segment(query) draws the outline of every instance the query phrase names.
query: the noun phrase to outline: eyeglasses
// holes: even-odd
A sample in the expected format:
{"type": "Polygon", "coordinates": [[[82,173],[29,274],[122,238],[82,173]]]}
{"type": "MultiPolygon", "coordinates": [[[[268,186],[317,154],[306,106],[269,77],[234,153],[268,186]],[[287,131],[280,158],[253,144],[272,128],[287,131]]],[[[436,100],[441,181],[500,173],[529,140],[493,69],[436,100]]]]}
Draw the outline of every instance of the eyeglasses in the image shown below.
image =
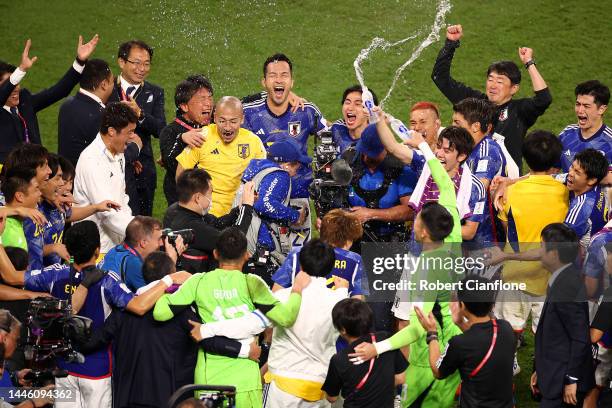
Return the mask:
{"type": "Polygon", "coordinates": [[[136,66],[136,67],[140,67],[148,70],[151,66],[151,64],[150,62],[132,61],[128,59],[126,59],[127,62],[132,64],[136,66]]]}

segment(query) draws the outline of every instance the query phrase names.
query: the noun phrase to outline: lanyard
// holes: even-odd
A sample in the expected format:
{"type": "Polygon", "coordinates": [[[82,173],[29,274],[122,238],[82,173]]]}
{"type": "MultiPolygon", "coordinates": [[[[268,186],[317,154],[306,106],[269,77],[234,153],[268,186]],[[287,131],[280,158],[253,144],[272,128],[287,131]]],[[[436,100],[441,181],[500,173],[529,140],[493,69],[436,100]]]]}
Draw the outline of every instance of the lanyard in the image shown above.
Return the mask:
{"type": "MultiPolygon", "coordinates": [[[[372,358],[370,361],[369,368],[366,374],[365,375],[357,385],[355,389],[346,399],[348,399],[351,397],[364,386],[368,379],[372,371],[375,359],[376,358],[372,358]]],[[[370,334],[372,342],[374,344],[376,340],[374,334],[370,334]]]]}
{"type": "Polygon", "coordinates": [[[496,343],[498,332],[498,328],[497,324],[496,319],[492,319],[493,329],[493,334],[491,344],[484,358],[474,370],[469,374],[469,378],[473,378],[482,368],[488,361],[491,355],[496,343]]]}
{"type": "Polygon", "coordinates": [[[28,128],[27,124],[24,118],[19,111],[16,111],[16,113],[22,124],[24,128],[24,138],[25,143],[29,143],[30,142],[28,128]]]}
{"type": "Polygon", "coordinates": [[[175,118],[175,122],[181,126],[188,130],[194,130],[197,129],[193,127],[186,123],[180,119],[179,118],[175,118]]]}
{"type": "Polygon", "coordinates": [[[140,258],[140,256],[135,250],[130,247],[125,243],[124,242],[123,247],[127,250],[133,255],[139,258],[140,258]]]}

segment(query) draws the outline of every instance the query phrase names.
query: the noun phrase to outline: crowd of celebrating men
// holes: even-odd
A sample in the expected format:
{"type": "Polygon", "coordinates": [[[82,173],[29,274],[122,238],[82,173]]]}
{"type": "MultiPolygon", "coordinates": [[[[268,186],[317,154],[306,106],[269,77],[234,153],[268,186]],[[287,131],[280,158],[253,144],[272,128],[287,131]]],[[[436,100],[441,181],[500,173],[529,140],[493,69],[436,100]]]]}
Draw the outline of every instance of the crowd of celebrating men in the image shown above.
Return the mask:
{"type": "MultiPolygon", "coordinates": [[[[117,50],[117,71],[104,60],[92,58],[99,38],[79,42],[75,60],[59,82],[35,94],[20,85],[38,65],[27,41],[18,66],[0,61],[0,193],[0,354],[4,358],[0,389],[29,389],[34,366],[23,343],[31,336],[27,311],[32,298],[70,299],[72,312],[91,319],[91,335],[73,342],[83,359],[58,356],[49,367],[65,370],[46,390],[72,390],[68,400],[32,393],[13,403],[20,407],[161,407],[185,384],[233,385],[236,407],[519,407],[512,379],[523,368],[517,364],[527,324],[536,336],[530,390],[542,407],[611,406],[612,366],[612,221],[608,222],[612,129],[602,122],[610,97],[609,87],[594,79],[575,85],[575,122],[556,134],[543,130],[530,130],[554,100],[529,48],[518,48],[521,68],[511,61],[495,62],[488,68],[484,93],[452,78],[451,65],[463,34],[461,25],[448,26],[446,40],[433,66],[432,80],[451,104],[441,107],[424,99],[410,107],[410,136],[398,143],[392,117],[377,107],[367,110],[361,85],[350,86],[341,94],[342,118],[330,123],[314,104],[293,93],[293,64],[285,54],[274,54],[263,62],[261,92],[241,98],[215,95],[212,82],[200,73],[178,81],[174,95],[177,116],[167,123],[164,90],[148,81],[154,48],[139,40],[124,41],[117,50]],[[414,256],[431,259],[449,256],[484,257],[487,264],[460,277],[486,285],[495,281],[523,284],[521,291],[467,289],[426,291],[398,289],[391,298],[376,299],[363,249],[369,243],[399,243],[414,256]],[[311,214],[313,173],[309,141],[324,134],[329,134],[337,156],[351,170],[342,207],[311,214]],[[60,101],[57,154],[44,148],[36,112],[60,101]],[[152,217],[158,171],[163,172],[163,192],[168,205],[162,220],[152,217]],[[523,68],[529,76],[534,96],[517,99],[523,68]],[[443,126],[440,109],[452,108],[452,123],[443,126]],[[161,159],[156,161],[151,138],[159,139],[161,159]]],[[[435,281],[448,279],[449,271],[436,266],[400,271],[402,282],[414,274],[435,281]]],[[[211,406],[211,394],[183,394],[176,403],[183,407],[211,406]]]]}

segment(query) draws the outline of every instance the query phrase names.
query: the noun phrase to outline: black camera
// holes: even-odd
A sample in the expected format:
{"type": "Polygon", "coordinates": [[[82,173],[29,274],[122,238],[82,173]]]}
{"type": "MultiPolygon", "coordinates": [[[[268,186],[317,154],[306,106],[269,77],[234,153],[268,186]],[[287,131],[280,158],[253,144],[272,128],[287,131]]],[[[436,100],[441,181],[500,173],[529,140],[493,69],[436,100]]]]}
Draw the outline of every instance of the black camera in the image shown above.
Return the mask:
{"type": "Polygon", "coordinates": [[[69,374],[65,371],[55,369],[55,359],[60,356],[67,362],[84,363],[84,356],[75,350],[73,343],[84,342],[91,334],[91,319],[85,317],[73,315],[70,301],[53,298],[38,298],[31,301],[26,317],[27,337],[24,352],[26,359],[32,367],[32,371],[26,379],[31,380],[34,386],[43,386],[52,382],[53,377],[64,377],[69,374]]]}
{"type": "Polygon", "coordinates": [[[309,188],[309,193],[314,203],[317,215],[322,218],[329,210],[337,208],[349,208],[348,200],[349,186],[352,179],[352,170],[348,164],[344,159],[339,157],[339,148],[334,142],[331,132],[321,132],[317,137],[319,141],[314,150],[313,165],[313,181],[309,188]]]}
{"type": "Polygon", "coordinates": [[[194,239],[194,233],[193,229],[186,229],[174,230],[167,228],[162,230],[162,238],[164,242],[167,237],[170,244],[175,245],[176,239],[180,236],[182,236],[184,245],[188,245],[192,243],[194,239]]]}

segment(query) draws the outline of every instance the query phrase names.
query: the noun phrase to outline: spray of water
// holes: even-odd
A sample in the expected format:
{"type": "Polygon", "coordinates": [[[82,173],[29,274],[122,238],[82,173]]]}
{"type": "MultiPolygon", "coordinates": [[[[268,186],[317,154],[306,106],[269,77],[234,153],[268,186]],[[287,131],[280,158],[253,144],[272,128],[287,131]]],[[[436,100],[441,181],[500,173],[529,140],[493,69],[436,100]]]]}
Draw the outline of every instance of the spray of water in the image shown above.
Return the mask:
{"type": "MultiPolygon", "coordinates": [[[[428,35],[414,51],[408,60],[396,70],[392,83],[384,98],[380,101],[380,106],[384,108],[384,104],[391,95],[396,84],[404,70],[409,66],[421,55],[422,51],[434,42],[439,41],[439,32],[444,23],[446,15],[451,9],[450,0],[441,0],[438,5],[435,18],[428,35]]],[[[377,37],[373,39],[369,47],[362,50],[354,62],[354,66],[357,79],[363,88],[365,85],[361,65],[369,56],[373,50],[378,49],[386,50],[390,48],[404,43],[417,37],[419,32],[399,41],[391,43],[381,38],[377,37]]]]}

